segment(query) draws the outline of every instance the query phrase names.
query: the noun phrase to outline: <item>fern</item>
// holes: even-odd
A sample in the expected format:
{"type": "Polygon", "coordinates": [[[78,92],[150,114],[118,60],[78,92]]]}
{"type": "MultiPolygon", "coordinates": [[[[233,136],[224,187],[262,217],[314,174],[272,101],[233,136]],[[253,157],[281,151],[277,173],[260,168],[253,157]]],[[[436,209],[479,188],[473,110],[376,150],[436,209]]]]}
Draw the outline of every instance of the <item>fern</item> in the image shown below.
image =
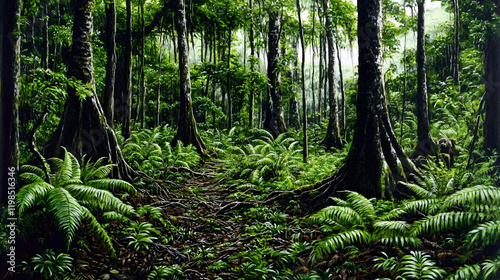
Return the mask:
{"type": "Polygon", "coordinates": [[[37,205],[42,205],[54,216],[57,227],[64,233],[66,244],[68,249],[76,234],[84,222],[88,222],[91,228],[105,243],[112,254],[115,252],[109,237],[91,212],[100,210],[109,211],[115,211],[126,216],[135,212],[131,206],[125,204],[111,193],[103,188],[115,189],[135,190],[130,184],[117,180],[105,179],[104,175],[108,173],[94,165],[84,162],[85,171],[83,172],[77,159],[63,147],[64,151],[63,159],[54,158],[50,160],[54,165],[53,173],[49,173],[49,183],[40,177],[41,173],[39,169],[31,166],[26,166],[21,169],[25,171],[20,177],[28,180],[29,184],[20,189],[16,197],[16,201],[19,206],[19,215],[21,216],[37,205]],[[92,178],[103,178],[96,181],[92,178]],[[94,181],[94,185],[88,184],[94,181]],[[81,180],[85,178],[86,182],[81,180]]]}
{"type": "Polygon", "coordinates": [[[426,218],[420,221],[415,222],[411,230],[411,236],[417,236],[427,234],[439,233],[463,227],[469,227],[473,225],[478,221],[484,219],[485,215],[479,213],[459,212],[445,212],[447,213],[442,213],[432,216],[426,218]]]}
{"type": "Polygon", "coordinates": [[[500,219],[495,221],[491,221],[483,223],[479,225],[474,229],[468,232],[465,240],[465,244],[467,248],[471,248],[474,244],[478,247],[483,247],[495,244],[497,244],[500,239],[500,219]]]}
{"type": "Polygon", "coordinates": [[[478,186],[469,187],[456,192],[452,195],[448,196],[444,202],[446,207],[449,208],[453,206],[464,206],[480,204],[495,205],[500,205],[500,188],[489,186],[478,185],[478,186]]]}
{"type": "Polygon", "coordinates": [[[402,266],[400,270],[403,273],[400,275],[408,279],[416,279],[421,280],[430,279],[443,279],[446,274],[444,270],[436,266],[436,263],[430,259],[430,256],[426,254],[419,251],[411,251],[409,256],[408,254],[402,258],[402,266]]]}

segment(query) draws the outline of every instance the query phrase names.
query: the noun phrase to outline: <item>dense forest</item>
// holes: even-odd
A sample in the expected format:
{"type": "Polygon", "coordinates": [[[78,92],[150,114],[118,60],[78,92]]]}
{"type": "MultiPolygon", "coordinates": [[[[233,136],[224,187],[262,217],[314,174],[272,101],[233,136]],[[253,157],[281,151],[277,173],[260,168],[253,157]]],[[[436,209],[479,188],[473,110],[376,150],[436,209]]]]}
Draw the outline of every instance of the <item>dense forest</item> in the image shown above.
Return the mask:
{"type": "Polygon", "coordinates": [[[0,5],[0,119],[0,224],[0,276],[9,279],[455,279],[500,279],[500,3],[496,0],[200,0],[29,0],[1,0],[0,5]]]}

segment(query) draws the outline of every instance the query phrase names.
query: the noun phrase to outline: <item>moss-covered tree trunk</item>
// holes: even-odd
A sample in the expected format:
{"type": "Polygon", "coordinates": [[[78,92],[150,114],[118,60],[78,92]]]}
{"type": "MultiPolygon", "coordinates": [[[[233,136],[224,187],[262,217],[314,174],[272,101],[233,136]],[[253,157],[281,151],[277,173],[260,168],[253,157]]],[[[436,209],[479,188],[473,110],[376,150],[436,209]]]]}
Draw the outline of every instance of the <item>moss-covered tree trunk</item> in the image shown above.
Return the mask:
{"type": "Polygon", "coordinates": [[[436,155],[437,147],[430,134],[428,111],[428,96],[427,91],[426,70],[425,63],[426,59],[425,50],[425,0],[420,0],[416,2],[418,6],[417,39],[417,89],[416,104],[417,126],[417,144],[416,149],[412,157],[421,156],[436,155]]]}
{"type": "Polygon", "coordinates": [[[329,6],[329,0],[323,0],[323,8],[325,15],[326,35],[328,47],[328,58],[327,75],[328,85],[329,107],[330,107],[329,114],[329,120],[327,132],[325,138],[322,143],[326,148],[330,149],[333,147],[339,148],[342,144],[340,134],[337,98],[336,100],[335,93],[335,46],[332,19],[328,12],[329,6]]]}
{"type": "Polygon", "coordinates": [[[268,130],[274,137],[286,131],[286,127],[284,121],[282,94],[280,89],[281,77],[280,71],[278,69],[278,65],[280,57],[280,42],[281,20],[277,11],[269,11],[268,51],[268,68],[267,75],[269,80],[268,91],[268,95],[265,109],[266,113],[264,121],[264,129],[268,130]]]}
{"type": "Polygon", "coordinates": [[[46,156],[57,156],[61,151],[60,146],[65,147],[78,158],[87,155],[93,158],[107,157],[112,162],[118,165],[120,176],[124,179],[131,179],[131,169],[125,162],[114,131],[108,124],[96,94],[95,87],[92,47],[91,43],[93,32],[93,21],[92,14],[93,0],[74,1],[74,17],[72,33],[72,50],[71,61],[67,74],[69,78],[73,78],[80,83],[82,87],[69,86],[67,98],[64,111],[58,128],[46,147],[45,152],[46,156]]]}
{"type": "Polygon", "coordinates": [[[0,6],[2,12],[2,16],[0,20],[0,33],[1,31],[0,44],[1,48],[0,59],[1,64],[0,71],[1,75],[0,100],[0,155],[2,162],[0,170],[0,205],[6,205],[8,190],[9,184],[14,182],[13,186],[18,185],[11,179],[16,179],[15,175],[19,167],[19,134],[18,130],[19,122],[18,106],[19,90],[20,62],[20,26],[21,4],[21,0],[1,1],[0,6]],[[12,166],[16,170],[11,170],[12,166]]]}
{"type": "Polygon", "coordinates": [[[382,71],[382,50],[381,46],[382,12],[381,0],[358,1],[358,33],[359,55],[359,73],[358,92],[356,105],[357,117],[352,145],[344,164],[334,175],[315,185],[312,199],[304,199],[308,207],[318,209],[328,204],[328,197],[333,196],[336,191],[343,189],[353,190],[369,197],[405,196],[408,190],[398,182],[407,180],[410,175],[417,172],[413,164],[405,154],[398,142],[390,122],[387,108],[382,71]]]}
{"type": "Polygon", "coordinates": [[[116,52],[116,6],[114,0],[105,1],[106,25],[106,39],[105,43],[106,45],[107,59],[106,70],[105,87],[103,99],[103,109],[109,126],[113,128],[114,116],[114,103],[116,68],[117,57],[116,52]]]}
{"type": "Polygon", "coordinates": [[[206,147],[197,130],[197,127],[193,111],[191,92],[191,85],[188,54],[187,35],[185,9],[185,4],[184,0],[176,0],[175,17],[175,24],[177,31],[178,40],[179,60],[180,84],[180,115],[177,132],[171,144],[174,145],[179,141],[183,142],[185,145],[192,144],[195,146],[199,154],[204,155],[206,147]]]}

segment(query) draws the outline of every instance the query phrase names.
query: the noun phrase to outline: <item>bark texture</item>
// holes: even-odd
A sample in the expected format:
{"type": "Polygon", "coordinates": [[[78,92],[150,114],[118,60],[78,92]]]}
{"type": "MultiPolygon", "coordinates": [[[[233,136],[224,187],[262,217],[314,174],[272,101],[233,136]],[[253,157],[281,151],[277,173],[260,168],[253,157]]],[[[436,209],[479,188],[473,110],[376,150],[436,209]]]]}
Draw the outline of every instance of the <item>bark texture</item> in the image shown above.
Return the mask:
{"type": "Polygon", "coordinates": [[[103,109],[109,126],[113,128],[114,116],[114,102],[116,67],[117,58],[116,51],[116,43],[115,39],[116,35],[116,9],[115,0],[106,1],[105,5],[106,5],[105,11],[106,15],[106,42],[107,61],[106,70],[105,87],[103,99],[103,109]]]}
{"type": "Polygon", "coordinates": [[[185,145],[192,144],[195,146],[199,154],[206,155],[205,152],[206,147],[197,130],[196,122],[194,117],[191,93],[191,85],[188,54],[187,35],[185,11],[185,4],[184,0],[177,0],[175,14],[175,23],[177,31],[179,56],[180,88],[180,115],[177,132],[172,142],[173,147],[179,141],[183,142],[185,145]]]}
{"type": "Polygon", "coordinates": [[[333,147],[338,148],[342,146],[340,135],[338,112],[338,107],[337,100],[335,96],[335,46],[333,28],[332,20],[331,15],[328,14],[329,4],[329,0],[323,0],[323,7],[325,15],[326,35],[328,46],[328,62],[327,75],[328,85],[329,107],[330,107],[329,114],[329,121],[326,136],[322,143],[326,148],[330,149],[333,147]]]}
{"type": "Polygon", "coordinates": [[[125,88],[123,92],[123,108],[119,111],[123,112],[122,119],[122,136],[126,139],[130,136],[131,130],[132,108],[132,0],[126,0],[126,35],[124,52],[125,66],[125,88]]]}
{"type": "MultiPolygon", "coordinates": [[[[485,148],[500,151],[500,69],[500,36],[498,32],[499,31],[492,27],[487,31],[486,48],[484,54],[484,65],[486,81],[485,90],[486,88],[485,99],[485,113],[484,130],[485,148]]],[[[500,15],[500,7],[496,7],[494,12],[497,16],[500,15]]],[[[491,16],[493,21],[495,17],[491,16]]],[[[494,25],[499,23],[493,23],[494,25]]]]}
{"type": "Polygon", "coordinates": [[[359,76],[357,102],[357,118],[351,148],[343,166],[335,174],[316,185],[308,195],[315,194],[312,198],[301,198],[309,209],[320,209],[329,203],[329,197],[334,195],[337,190],[346,189],[358,192],[369,198],[374,197],[380,198],[389,196],[404,197],[410,192],[398,181],[407,181],[411,174],[417,174],[415,167],[405,154],[397,140],[390,122],[386,102],[382,70],[382,50],[381,46],[382,12],[381,0],[358,1],[358,32],[359,54],[359,76]]]}
{"type": "Polygon", "coordinates": [[[268,47],[268,71],[267,73],[269,81],[267,103],[265,108],[266,112],[264,123],[264,129],[268,130],[274,137],[286,131],[286,127],[284,121],[282,93],[280,89],[281,75],[277,67],[280,59],[280,42],[281,20],[277,11],[269,11],[269,24],[268,47]]]}
{"type": "Polygon", "coordinates": [[[3,160],[0,168],[0,204],[4,206],[7,199],[7,195],[9,178],[17,178],[9,176],[9,168],[14,167],[16,175],[19,168],[19,131],[18,133],[19,121],[18,107],[19,91],[20,61],[20,26],[21,4],[20,0],[12,1],[1,1],[0,6],[2,12],[2,16],[0,20],[0,28],[1,36],[0,43],[1,49],[0,58],[1,66],[0,71],[1,75],[0,102],[0,139],[0,158],[3,160]]]}
{"type": "Polygon", "coordinates": [[[437,149],[437,145],[432,139],[429,126],[428,105],[429,101],[428,100],[426,74],[426,69],[425,62],[426,64],[425,45],[425,0],[416,1],[418,6],[417,39],[417,88],[416,105],[417,127],[417,144],[416,149],[412,157],[434,155],[436,155],[437,149]]]}
{"type": "Polygon", "coordinates": [[[74,78],[85,87],[85,94],[73,86],[68,86],[68,95],[63,114],[58,128],[46,147],[45,152],[46,156],[58,156],[61,152],[60,147],[65,147],[78,158],[87,155],[95,159],[102,157],[106,157],[112,162],[118,165],[120,178],[131,180],[132,171],[125,161],[113,130],[107,123],[103,110],[100,104],[95,91],[95,86],[93,60],[91,40],[93,33],[93,21],[92,14],[93,0],[75,1],[74,8],[74,15],[71,62],[67,73],[68,77],[74,78]]]}

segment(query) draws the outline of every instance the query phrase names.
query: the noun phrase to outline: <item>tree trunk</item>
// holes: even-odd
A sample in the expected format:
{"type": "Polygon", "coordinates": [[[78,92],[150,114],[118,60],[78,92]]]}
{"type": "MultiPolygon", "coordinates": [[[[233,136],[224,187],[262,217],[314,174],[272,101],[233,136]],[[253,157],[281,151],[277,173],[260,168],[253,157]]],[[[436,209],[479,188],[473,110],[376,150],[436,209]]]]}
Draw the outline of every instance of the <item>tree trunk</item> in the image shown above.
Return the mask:
{"type": "MultiPolygon", "coordinates": [[[[216,41],[217,35],[217,26],[215,22],[214,23],[213,44],[213,62],[214,66],[212,74],[213,83],[212,84],[212,101],[214,105],[215,107],[216,105],[216,81],[217,61],[217,46],[216,41]]],[[[215,110],[213,110],[212,113],[213,128],[216,129],[217,125],[216,121],[216,117],[215,110]]]]}
{"type": "Polygon", "coordinates": [[[312,52],[311,56],[312,68],[311,82],[312,104],[312,122],[315,123],[316,121],[316,113],[315,84],[315,62],[316,54],[314,45],[315,39],[315,1],[313,1],[312,6],[313,4],[312,11],[312,20],[313,22],[311,36],[311,46],[312,52]]]}
{"type": "Polygon", "coordinates": [[[126,38],[124,54],[125,60],[125,88],[122,99],[124,108],[123,109],[122,126],[122,136],[126,139],[130,137],[131,129],[132,107],[132,41],[132,0],[126,0],[126,38]]]}
{"type": "Polygon", "coordinates": [[[140,5],[141,21],[141,66],[140,71],[141,87],[140,98],[141,98],[140,105],[140,112],[141,128],[144,129],[145,127],[146,103],[146,96],[145,73],[144,71],[145,67],[145,31],[144,8],[144,1],[141,1],[140,5]]]}
{"type": "MultiPolygon", "coordinates": [[[[250,32],[249,36],[250,46],[250,55],[253,59],[255,56],[254,28],[253,15],[253,1],[249,0],[250,20],[250,32]]],[[[250,105],[249,112],[249,129],[253,128],[254,111],[255,95],[254,87],[252,86],[250,90],[250,94],[249,101],[250,105]]],[[[250,64],[250,71],[253,76],[254,69],[254,65],[253,60],[250,64]]],[[[249,82],[253,83],[252,81],[249,82]]]]}
{"type": "Polygon", "coordinates": [[[185,0],[176,0],[175,19],[175,23],[177,31],[179,55],[180,89],[180,115],[177,132],[172,142],[172,146],[176,145],[179,140],[186,145],[191,144],[197,149],[198,153],[204,156],[206,155],[204,150],[206,149],[205,145],[198,133],[193,111],[191,95],[191,85],[189,64],[187,38],[185,7],[185,0]]]}
{"type": "Polygon", "coordinates": [[[0,123],[0,156],[2,160],[2,166],[0,169],[0,205],[7,206],[8,194],[12,194],[13,189],[15,193],[19,184],[15,182],[19,168],[19,114],[18,108],[19,90],[19,79],[21,70],[20,61],[20,42],[21,34],[20,30],[21,4],[21,0],[15,1],[3,1],[2,10],[2,16],[0,20],[0,30],[1,34],[0,41],[1,50],[0,57],[0,74],[1,78],[0,83],[0,117],[2,120],[0,123]]]}
{"type": "Polygon", "coordinates": [[[303,148],[303,162],[307,164],[308,158],[308,146],[307,123],[307,108],[305,84],[305,68],[304,70],[305,62],[305,43],[303,25],[302,27],[301,13],[300,0],[296,0],[296,4],[298,12],[299,27],[300,33],[302,57],[301,66],[301,76],[302,94],[303,120],[303,134],[304,132],[303,141],[304,141],[303,148]]]}
{"type": "Polygon", "coordinates": [[[268,130],[274,137],[286,131],[286,127],[284,121],[282,102],[282,94],[280,89],[281,75],[277,67],[280,59],[280,42],[281,20],[277,11],[269,11],[269,23],[268,46],[268,69],[267,73],[269,81],[268,90],[268,101],[266,105],[266,114],[264,122],[264,129],[268,130]]]}
{"type": "Polygon", "coordinates": [[[232,101],[231,90],[230,77],[231,51],[232,35],[232,31],[230,26],[229,25],[228,36],[228,46],[227,67],[227,86],[228,106],[228,119],[227,128],[231,130],[232,122],[232,101]]]}
{"type": "Polygon", "coordinates": [[[160,122],[161,108],[160,103],[161,105],[161,93],[162,73],[162,54],[163,40],[164,36],[162,32],[162,29],[163,17],[160,21],[160,35],[158,53],[159,51],[158,66],[158,87],[157,91],[156,118],[156,122],[155,122],[157,127],[160,126],[160,122]]]}
{"type": "Polygon", "coordinates": [[[409,191],[397,182],[407,181],[410,175],[417,172],[413,164],[404,153],[396,138],[390,122],[386,102],[382,70],[382,52],[381,41],[382,19],[382,9],[381,0],[358,1],[358,33],[359,55],[359,71],[357,105],[357,116],[352,145],[344,164],[337,173],[319,183],[306,195],[315,195],[310,199],[306,199],[305,203],[312,209],[320,209],[329,203],[329,197],[333,196],[336,191],[343,189],[355,191],[369,198],[373,197],[382,198],[389,196],[401,197],[407,195],[409,191]],[[365,34],[364,30],[371,30],[370,35],[365,34]]]}
{"type": "Polygon", "coordinates": [[[417,53],[417,89],[416,104],[417,126],[417,144],[416,149],[412,156],[413,157],[433,155],[436,155],[437,147],[431,137],[430,133],[428,111],[428,98],[427,93],[426,70],[425,63],[426,59],[425,54],[425,0],[417,1],[418,8],[417,53]]]}
{"type": "MultiPolygon", "coordinates": [[[[495,28],[490,27],[486,33],[486,46],[483,59],[486,80],[485,88],[486,92],[485,99],[485,110],[484,133],[484,145],[486,149],[491,149],[500,152],[500,82],[500,36],[495,28]]],[[[496,7],[493,18],[500,15],[500,7],[496,7]]]]}
{"type": "Polygon", "coordinates": [[[105,87],[103,99],[103,109],[109,126],[113,129],[114,115],[114,100],[115,86],[116,64],[117,61],[115,35],[116,37],[116,8],[114,0],[110,0],[105,3],[106,21],[106,42],[105,40],[106,45],[107,59],[106,70],[105,87]]]}
{"type": "Polygon", "coordinates": [[[339,73],[340,83],[341,98],[340,109],[340,113],[341,119],[340,124],[342,132],[343,137],[345,138],[347,137],[346,124],[346,96],[344,82],[342,67],[342,63],[340,54],[340,50],[338,42],[337,41],[336,46],[338,62],[339,73]]]}
{"type": "MultiPolygon", "coordinates": [[[[289,127],[293,127],[294,129],[299,130],[300,128],[300,116],[298,100],[294,92],[291,92],[289,107],[288,122],[287,122],[289,127]]],[[[291,76],[291,82],[294,86],[297,82],[298,78],[298,52],[295,53],[293,60],[294,65],[288,74],[291,76]]],[[[292,48],[297,50],[298,43],[297,38],[294,38],[292,42],[292,48]]],[[[282,50],[282,55],[285,56],[285,47],[282,50]]]]}
{"type": "Polygon", "coordinates": [[[332,147],[339,148],[343,145],[342,144],[340,134],[338,114],[338,107],[337,100],[335,96],[335,48],[333,28],[332,22],[331,15],[328,14],[329,2],[328,0],[323,0],[323,7],[325,15],[326,33],[327,40],[328,44],[328,68],[327,72],[328,76],[329,108],[330,106],[329,115],[329,121],[326,136],[322,143],[327,149],[331,149],[332,147]]]}
{"type": "Polygon", "coordinates": [[[86,88],[86,96],[82,96],[83,93],[72,86],[68,86],[68,95],[63,114],[58,128],[46,148],[46,154],[50,156],[56,156],[60,154],[60,147],[65,147],[78,158],[87,155],[95,159],[102,157],[106,157],[112,162],[118,165],[120,177],[124,179],[130,179],[131,171],[130,167],[126,164],[117,141],[116,135],[105,119],[103,110],[99,102],[95,89],[93,58],[91,41],[93,32],[93,21],[92,14],[93,0],[75,1],[74,12],[74,19],[72,33],[72,54],[67,76],[81,82],[86,88]]]}
{"type": "Polygon", "coordinates": [[[459,63],[460,47],[460,17],[459,4],[459,0],[453,0],[454,24],[454,46],[452,60],[453,76],[455,83],[458,87],[459,92],[460,90],[460,77],[459,79],[460,71],[459,63]]]}
{"type": "Polygon", "coordinates": [[[323,81],[324,73],[323,58],[324,54],[323,49],[323,37],[324,36],[320,35],[319,54],[319,75],[318,96],[318,110],[319,116],[318,123],[321,127],[322,118],[323,120],[322,99],[323,81]]]}

